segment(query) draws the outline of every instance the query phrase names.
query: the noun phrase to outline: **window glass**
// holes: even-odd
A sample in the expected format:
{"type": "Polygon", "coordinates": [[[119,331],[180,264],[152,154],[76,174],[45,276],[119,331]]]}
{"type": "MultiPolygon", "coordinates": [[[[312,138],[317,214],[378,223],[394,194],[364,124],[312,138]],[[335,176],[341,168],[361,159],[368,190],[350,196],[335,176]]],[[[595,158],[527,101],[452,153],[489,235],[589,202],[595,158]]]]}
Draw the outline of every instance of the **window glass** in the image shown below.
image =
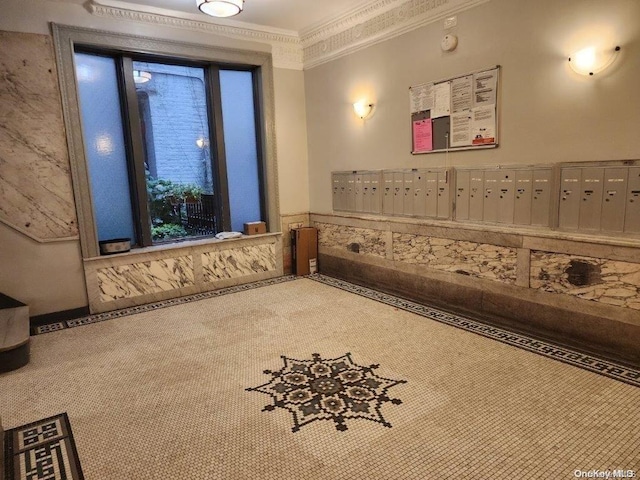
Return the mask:
{"type": "Polygon", "coordinates": [[[179,238],[216,233],[213,171],[209,138],[209,126],[205,80],[205,72],[203,68],[133,61],[133,72],[141,122],[152,238],[155,243],[179,238]]]}
{"type": "Polygon", "coordinates": [[[261,199],[257,149],[256,126],[254,103],[253,76],[252,72],[244,71],[220,70],[220,77],[224,138],[229,196],[229,204],[233,231],[242,231],[244,222],[261,221],[261,199]]]}
{"type": "Polygon", "coordinates": [[[120,238],[129,238],[134,243],[136,238],[133,218],[128,169],[123,129],[116,65],[113,58],[76,53],[75,60],[84,139],[91,187],[95,220],[99,240],[108,240],[120,238]]]}

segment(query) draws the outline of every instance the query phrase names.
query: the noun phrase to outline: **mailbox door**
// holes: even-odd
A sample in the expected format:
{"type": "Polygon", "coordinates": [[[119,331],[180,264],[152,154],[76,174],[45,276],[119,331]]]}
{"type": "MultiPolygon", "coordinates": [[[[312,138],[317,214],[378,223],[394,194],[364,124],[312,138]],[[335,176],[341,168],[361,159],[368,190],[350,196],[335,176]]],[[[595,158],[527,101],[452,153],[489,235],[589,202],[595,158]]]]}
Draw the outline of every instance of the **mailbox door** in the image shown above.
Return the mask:
{"type": "Polygon", "coordinates": [[[394,176],[393,172],[384,171],[382,179],[383,183],[382,193],[383,203],[382,205],[383,209],[383,214],[388,215],[393,215],[394,207],[394,176]]]}
{"type": "Polygon", "coordinates": [[[604,173],[603,196],[601,222],[601,230],[607,232],[623,232],[624,228],[626,197],[629,169],[626,167],[611,168],[605,168],[604,173]]]}
{"type": "Polygon", "coordinates": [[[489,170],[484,172],[484,185],[483,218],[484,222],[492,222],[494,223],[498,221],[498,207],[499,191],[501,172],[499,171],[489,170]]]}
{"type": "Polygon", "coordinates": [[[414,199],[414,188],[413,184],[414,176],[414,171],[406,171],[403,175],[403,215],[411,216],[413,215],[414,199]]]}
{"type": "Polygon", "coordinates": [[[470,177],[469,182],[469,220],[476,221],[483,221],[484,190],[484,171],[480,170],[469,170],[470,177]]]}
{"type": "Polygon", "coordinates": [[[355,185],[356,175],[352,173],[346,175],[347,179],[346,200],[346,210],[351,212],[355,212],[356,202],[355,185]]]}
{"type": "Polygon", "coordinates": [[[524,169],[522,170],[517,170],[515,176],[515,189],[514,212],[514,224],[523,225],[531,225],[532,201],[533,177],[533,171],[528,169],[524,169]]]}
{"type": "Polygon", "coordinates": [[[553,175],[553,170],[549,168],[543,169],[533,169],[533,176],[531,210],[531,225],[544,226],[550,226],[551,191],[553,175]]]}
{"type": "Polygon", "coordinates": [[[456,205],[455,209],[456,215],[455,214],[456,220],[464,221],[469,219],[469,200],[470,178],[470,172],[467,170],[458,170],[456,173],[456,199],[455,197],[456,205]]]}
{"type": "Polygon", "coordinates": [[[582,169],[578,168],[566,168],[561,171],[560,197],[559,214],[559,227],[569,229],[578,229],[579,224],[580,198],[581,189],[582,169]]]}
{"type": "Polygon", "coordinates": [[[626,201],[625,210],[625,222],[624,231],[630,233],[640,233],[640,167],[629,167],[626,201]]]}
{"type": "Polygon", "coordinates": [[[498,188],[498,217],[497,221],[500,223],[513,224],[514,216],[515,184],[515,170],[501,170],[500,173],[498,188]]]}
{"type": "Polygon", "coordinates": [[[582,178],[581,197],[579,213],[579,230],[585,230],[598,231],[601,227],[601,222],[603,195],[603,189],[604,169],[595,167],[585,167],[582,172],[582,178]]]}
{"type": "Polygon", "coordinates": [[[340,176],[338,173],[332,172],[331,180],[332,184],[332,206],[333,210],[341,210],[340,199],[340,176]]]}
{"type": "Polygon", "coordinates": [[[394,197],[393,215],[404,215],[404,172],[394,172],[393,176],[394,180],[394,189],[393,193],[394,197]]]}
{"type": "Polygon", "coordinates": [[[381,172],[375,172],[370,174],[370,195],[371,199],[370,208],[371,213],[379,214],[382,213],[382,197],[383,199],[382,189],[381,172]]]}
{"type": "Polygon", "coordinates": [[[450,174],[446,171],[441,171],[437,173],[438,184],[437,203],[437,218],[450,218],[450,174]]]}
{"type": "Polygon", "coordinates": [[[363,207],[362,211],[366,213],[371,213],[371,173],[364,173],[362,176],[362,187],[363,203],[363,207]]]}
{"type": "Polygon", "coordinates": [[[354,173],[354,184],[355,206],[355,212],[363,212],[364,195],[363,184],[364,178],[364,174],[360,173],[354,173]]]}
{"type": "Polygon", "coordinates": [[[414,194],[413,199],[413,214],[418,217],[424,217],[426,214],[426,183],[425,172],[421,170],[413,171],[413,190],[414,194]]]}
{"type": "Polygon", "coordinates": [[[426,191],[425,195],[426,199],[425,212],[427,217],[435,218],[437,215],[437,205],[438,177],[437,172],[429,171],[425,173],[425,187],[426,191]]]}

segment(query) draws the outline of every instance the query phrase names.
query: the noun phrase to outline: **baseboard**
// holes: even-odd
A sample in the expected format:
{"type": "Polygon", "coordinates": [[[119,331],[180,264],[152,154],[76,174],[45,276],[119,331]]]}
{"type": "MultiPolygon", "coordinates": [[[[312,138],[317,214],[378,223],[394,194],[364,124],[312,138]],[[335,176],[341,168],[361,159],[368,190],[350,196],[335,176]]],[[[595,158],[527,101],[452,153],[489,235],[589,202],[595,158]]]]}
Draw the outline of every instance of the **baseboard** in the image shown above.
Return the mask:
{"type": "Polygon", "coordinates": [[[469,315],[483,322],[601,357],[636,368],[640,367],[640,326],[582,312],[577,312],[535,302],[530,299],[517,298],[512,295],[488,292],[479,287],[465,286],[392,269],[320,253],[319,264],[321,273],[427,305],[432,305],[456,314],[469,315]]]}

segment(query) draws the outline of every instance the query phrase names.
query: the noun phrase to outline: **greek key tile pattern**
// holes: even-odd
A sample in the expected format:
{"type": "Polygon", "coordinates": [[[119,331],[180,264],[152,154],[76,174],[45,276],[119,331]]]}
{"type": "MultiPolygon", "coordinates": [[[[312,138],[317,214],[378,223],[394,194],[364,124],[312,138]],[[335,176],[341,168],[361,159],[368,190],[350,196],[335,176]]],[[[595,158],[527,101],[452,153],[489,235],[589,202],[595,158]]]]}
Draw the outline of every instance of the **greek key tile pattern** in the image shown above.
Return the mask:
{"type": "Polygon", "coordinates": [[[640,387],[640,371],[589,355],[573,351],[564,347],[559,346],[478,322],[470,319],[406,300],[341,280],[319,274],[309,275],[310,279],[348,291],[422,316],[449,325],[468,331],[569,364],[636,386],[640,387]]]}
{"type": "Polygon", "coordinates": [[[76,319],[39,326],[32,329],[31,334],[37,335],[59,330],[66,328],[71,328],[91,324],[108,320],[183,304],[201,300],[244,291],[294,280],[299,277],[292,275],[280,277],[220,289],[162,301],[88,316],[76,319]]]}
{"type": "Polygon", "coordinates": [[[9,430],[5,431],[6,452],[6,480],[83,480],[84,478],[66,413],[52,417],[9,430]]]}

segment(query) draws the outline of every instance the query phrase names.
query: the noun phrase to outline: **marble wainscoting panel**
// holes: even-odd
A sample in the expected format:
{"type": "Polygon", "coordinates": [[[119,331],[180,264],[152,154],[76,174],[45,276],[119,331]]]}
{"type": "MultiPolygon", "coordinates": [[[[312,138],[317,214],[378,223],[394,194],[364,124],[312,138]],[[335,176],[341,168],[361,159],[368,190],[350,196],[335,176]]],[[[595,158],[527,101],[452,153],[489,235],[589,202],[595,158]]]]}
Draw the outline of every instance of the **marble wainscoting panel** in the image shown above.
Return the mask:
{"type": "Polygon", "coordinates": [[[124,265],[108,267],[97,270],[97,278],[101,302],[108,302],[120,299],[174,290],[195,285],[193,256],[181,256],[181,257],[147,261],[124,265]]]}
{"type": "Polygon", "coordinates": [[[387,249],[387,231],[352,227],[348,226],[316,222],[315,225],[318,230],[318,242],[321,247],[335,248],[345,250],[359,254],[385,258],[387,249]]]}
{"type": "Polygon", "coordinates": [[[636,310],[640,310],[640,263],[625,262],[591,257],[535,251],[531,251],[530,288],[552,293],[559,293],[571,295],[584,299],[636,310]]]}
{"type": "Polygon", "coordinates": [[[517,249],[481,243],[402,233],[393,233],[393,259],[397,262],[412,264],[424,265],[430,268],[511,284],[516,284],[517,249]]]}
{"type": "Polygon", "coordinates": [[[277,265],[276,258],[276,248],[274,244],[246,246],[203,253],[201,257],[204,282],[214,282],[222,280],[242,277],[276,270],[277,265]]]}
{"type": "Polygon", "coordinates": [[[0,77],[2,84],[0,91],[0,190],[2,197],[0,204],[0,220],[37,241],[46,241],[78,236],[70,169],[52,41],[50,36],[24,33],[0,32],[0,77]]]}

